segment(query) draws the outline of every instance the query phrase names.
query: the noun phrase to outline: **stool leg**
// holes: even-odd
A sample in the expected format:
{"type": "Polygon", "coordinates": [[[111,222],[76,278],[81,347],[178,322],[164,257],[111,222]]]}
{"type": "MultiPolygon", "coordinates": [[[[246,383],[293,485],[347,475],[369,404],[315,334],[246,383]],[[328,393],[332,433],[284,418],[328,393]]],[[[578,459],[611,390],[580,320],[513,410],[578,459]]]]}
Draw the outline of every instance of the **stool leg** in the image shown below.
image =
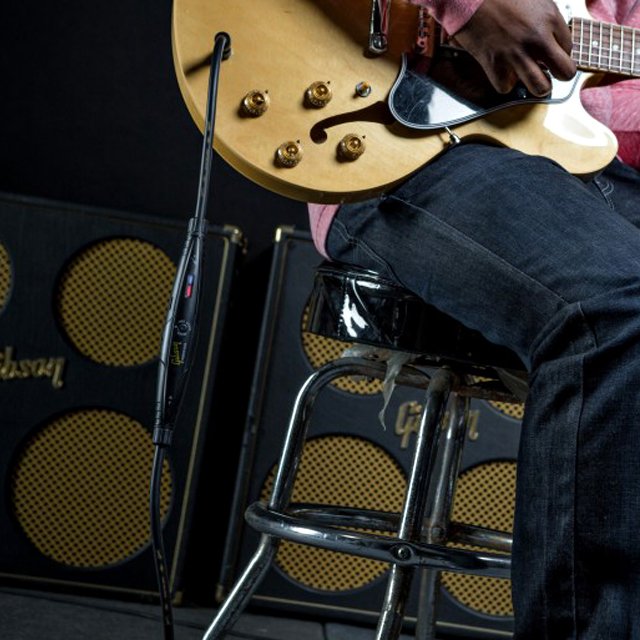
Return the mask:
{"type": "MultiPolygon", "coordinates": [[[[427,544],[444,544],[447,538],[454,493],[462,457],[462,452],[467,429],[469,399],[455,394],[451,407],[445,431],[442,435],[443,441],[439,449],[440,453],[439,470],[429,489],[429,514],[424,539],[427,544]]],[[[436,609],[440,580],[440,570],[426,568],[421,571],[418,617],[415,640],[435,640],[436,609]]]]}
{"type": "MultiPolygon", "coordinates": [[[[427,389],[425,404],[417,436],[415,453],[413,459],[398,532],[398,555],[403,553],[402,539],[416,541],[420,538],[423,524],[429,478],[434,465],[436,446],[440,423],[454,380],[454,375],[449,369],[441,368],[436,371],[427,389]]],[[[376,640],[395,640],[400,634],[403,619],[405,603],[413,575],[413,569],[394,564],[391,568],[381,615],[376,632],[376,640]]]]}
{"type": "MultiPolygon", "coordinates": [[[[377,373],[378,377],[384,376],[384,367],[378,363],[371,363],[358,359],[343,359],[328,364],[311,374],[298,392],[288,425],[284,445],[281,453],[276,476],[268,505],[270,509],[281,511],[287,507],[290,501],[296,474],[299,465],[312,411],[312,407],[321,389],[335,379],[347,375],[368,375],[377,373]]],[[[247,567],[230,592],[203,636],[203,640],[219,640],[231,628],[245,608],[254,592],[266,574],[274,559],[281,540],[263,533],[258,547],[247,567]]]]}
{"type": "MultiPolygon", "coordinates": [[[[294,476],[300,461],[311,412],[311,408],[321,388],[335,377],[342,375],[340,367],[333,369],[322,369],[310,375],[297,395],[289,423],[284,446],[281,453],[278,470],[269,502],[270,508],[281,508],[287,505],[293,489],[294,476]]],[[[228,595],[205,634],[202,640],[216,640],[223,637],[225,632],[231,628],[247,605],[249,600],[271,566],[279,547],[280,539],[263,534],[258,547],[246,568],[228,595]]]]}
{"type": "Polygon", "coordinates": [[[260,540],[259,546],[239,579],[238,579],[203,636],[203,640],[216,640],[223,637],[226,632],[234,625],[254,592],[261,582],[274,559],[278,549],[280,540],[268,535],[262,534],[260,540]]]}

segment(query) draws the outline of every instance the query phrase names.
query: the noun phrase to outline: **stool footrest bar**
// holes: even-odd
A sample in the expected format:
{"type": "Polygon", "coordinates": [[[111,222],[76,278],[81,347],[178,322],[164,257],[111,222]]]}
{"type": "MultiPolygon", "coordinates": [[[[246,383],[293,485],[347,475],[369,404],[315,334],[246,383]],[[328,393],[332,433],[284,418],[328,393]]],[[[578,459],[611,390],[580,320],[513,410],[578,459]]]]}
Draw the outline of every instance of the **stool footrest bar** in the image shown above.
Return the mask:
{"type": "MultiPolygon", "coordinates": [[[[290,506],[287,512],[291,516],[324,525],[389,532],[397,532],[399,524],[400,513],[330,505],[297,503],[290,506]]],[[[480,547],[494,551],[510,553],[512,549],[512,535],[506,532],[479,526],[451,521],[447,538],[450,542],[454,543],[480,547]]],[[[426,522],[423,529],[427,529],[430,523],[426,522]]]]}
{"type": "Polygon", "coordinates": [[[247,510],[245,516],[248,524],[261,533],[296,542],[408,567],[428,567],[440,570],[502,578],[510,578],[511,559],[507,556],[490,553],[468,551],[444,546],[405,541],[394,537],[351,531],[312,522],[307,518],[276,512],[269,509],[262,503],[254,503],[247,510]]]}

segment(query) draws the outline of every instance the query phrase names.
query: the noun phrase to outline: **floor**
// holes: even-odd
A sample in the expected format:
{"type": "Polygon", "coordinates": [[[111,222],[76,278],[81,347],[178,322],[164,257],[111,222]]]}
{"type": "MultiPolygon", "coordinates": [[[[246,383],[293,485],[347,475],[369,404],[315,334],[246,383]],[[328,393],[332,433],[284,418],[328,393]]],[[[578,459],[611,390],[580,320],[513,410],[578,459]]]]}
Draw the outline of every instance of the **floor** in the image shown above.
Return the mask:
{"type": "MultiPolygon", "coordinates": [[[[4,587],[0,591],[0,639],[10,640],[163,640],[163,632],[157,605],[118,601],[4,587]]],[[[226,640],[373,640],[373,630],[341,623],[319,622],[247,613],[242,617],[226,640]]],[[[175,640],[200,640],[213,617],[214,610],[174,607],[175,640]]],[[[409,636],[403,635],[401,640],[409,640],[409,636]]]]}

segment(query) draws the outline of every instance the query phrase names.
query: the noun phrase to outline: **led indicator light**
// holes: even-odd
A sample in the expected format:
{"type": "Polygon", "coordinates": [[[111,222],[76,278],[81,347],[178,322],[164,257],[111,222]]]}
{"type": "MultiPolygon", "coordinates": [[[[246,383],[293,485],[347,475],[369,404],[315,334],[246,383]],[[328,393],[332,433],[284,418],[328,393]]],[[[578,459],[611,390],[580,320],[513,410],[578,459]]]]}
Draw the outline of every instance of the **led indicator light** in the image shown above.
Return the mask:
{"type": "Polygon", "coordinates": [[[194,278],[193,274],[189,274],[187,277],[185,293],[185,298],[189,298],[192,296],[193,290],[193,286],[194,278]]]}

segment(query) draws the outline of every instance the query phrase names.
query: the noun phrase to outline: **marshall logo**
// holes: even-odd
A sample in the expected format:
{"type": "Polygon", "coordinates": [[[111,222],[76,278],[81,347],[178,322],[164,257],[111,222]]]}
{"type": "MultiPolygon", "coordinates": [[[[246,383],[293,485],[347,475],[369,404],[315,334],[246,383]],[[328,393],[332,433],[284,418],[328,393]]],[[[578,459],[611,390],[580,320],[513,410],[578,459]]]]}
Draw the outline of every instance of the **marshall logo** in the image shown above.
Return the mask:
{"type": "MultiPolygon", "coordinates": [[[[417,433],[423,408],[421,404],[415,401],[410,401],[401,404],[399,408],[395,423],[395,434],[401,437],[400,448],[405,450],[409,445],[410,438],[412,433],[417,433]]],[[[477,440],[479,436],[478,428],[479,410],[469,410],[467,437],[472,440],[477,440]]],[[[442,422],[445,424],[449,416],[447,411],[442,422]]]]}
{"type": "Polygon", "coordinates": [[[0,381],[4,381],[20,379],[50,378],[53,389],[61,389],[64,383],[63,378],[63,373],[66,361],[64,358],[60,357],[25,359],[18,360],[14,359],[14,348],[10,346],[6,346],[0,354],[0,381]]]}

